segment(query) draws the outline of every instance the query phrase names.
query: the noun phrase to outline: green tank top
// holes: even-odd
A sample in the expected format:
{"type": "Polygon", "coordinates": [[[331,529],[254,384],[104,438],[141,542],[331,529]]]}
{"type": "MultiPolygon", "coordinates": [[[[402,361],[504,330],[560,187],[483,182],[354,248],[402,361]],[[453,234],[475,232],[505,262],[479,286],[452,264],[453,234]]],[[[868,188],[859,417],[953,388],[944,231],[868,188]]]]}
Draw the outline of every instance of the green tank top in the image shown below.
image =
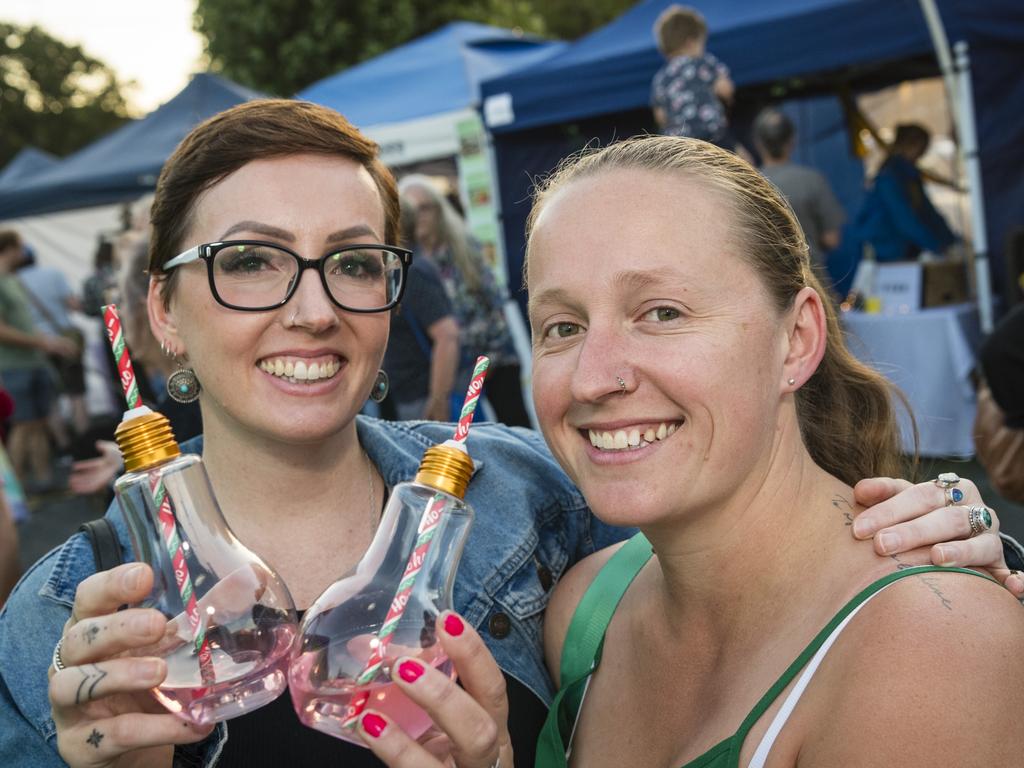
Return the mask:
{"type": "MultiPolygon", "coordinates": [[[[536,768],[566,768],[567,753],[575,724],[590,677],[599,665],[606,631],[619,602],[636,576],[652,556],[651,545],[643,534],[637,534],[618,550],[597,575],[579,603],[569,626],[563,648],[560,670],[561,686],[553,701],[539,739],[535,764],[536,768]]],[[[978,572],[965,569],[933,566],[920,566],[897,571],[874,582],[851,599],[818,634],[753,708],[735,733],[681,768],[738,768],[740,752],[748,732],[841,623],[866,600],[888,585],[907,576],[936,571],[962,573],[989,578],[978,572]]]]}

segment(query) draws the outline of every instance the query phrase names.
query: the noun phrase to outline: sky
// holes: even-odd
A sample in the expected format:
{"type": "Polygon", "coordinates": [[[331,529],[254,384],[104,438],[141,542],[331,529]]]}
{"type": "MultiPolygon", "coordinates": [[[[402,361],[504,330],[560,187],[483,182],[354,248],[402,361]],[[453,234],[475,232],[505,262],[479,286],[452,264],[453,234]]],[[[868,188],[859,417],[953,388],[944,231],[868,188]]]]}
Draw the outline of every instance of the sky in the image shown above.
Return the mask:
{"type": "Polygon", "coordinates": [[[79,44],[87,54],[104,62],[113,69],[122,81],[136,79],[138,87],[127,92],[130,103],[140,115],[148,113],[177,94],[188,82],[190,75],[201,68],[202,41],[192,29],[191,21],[195,0],[60,0],[4,0],[0,6],[0,20],[22,25],[35,24],[63,42],[79,44]]]}

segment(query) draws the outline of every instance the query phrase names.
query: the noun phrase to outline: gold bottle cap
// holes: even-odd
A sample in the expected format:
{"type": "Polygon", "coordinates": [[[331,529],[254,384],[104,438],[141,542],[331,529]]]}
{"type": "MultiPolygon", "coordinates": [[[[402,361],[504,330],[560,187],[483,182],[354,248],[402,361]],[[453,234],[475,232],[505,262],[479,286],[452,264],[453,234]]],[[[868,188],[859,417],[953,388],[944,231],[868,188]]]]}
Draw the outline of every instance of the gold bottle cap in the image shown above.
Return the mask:
{"type": "Polygon", "coordinates": [[[115,430],[115,439],[123,455],[126,469],[128,472],[150,468],[180,455],[180,448],[174,437],[169,422],[166,417],[147,408],[138,408],[125,414],[125,418],[115,430]]]}
{"type": "Polygon", "coordinates": [[[464,449],[452,445],[442,444],[428,448],[422,459],[415,481],[449,494],[463,500],[473,470],[473,462],[464,449]]]}

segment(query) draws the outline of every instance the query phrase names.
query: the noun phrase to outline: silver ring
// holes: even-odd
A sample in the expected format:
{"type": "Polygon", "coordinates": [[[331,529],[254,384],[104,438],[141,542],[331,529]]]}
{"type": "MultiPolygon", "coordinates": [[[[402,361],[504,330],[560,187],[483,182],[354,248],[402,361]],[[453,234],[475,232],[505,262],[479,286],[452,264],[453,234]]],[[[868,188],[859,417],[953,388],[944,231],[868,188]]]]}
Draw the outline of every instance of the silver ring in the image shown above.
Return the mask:
{"type": "Polygon", "coordinates": [[[990,509],[982,505],[972,505],[967,507],[968,513],[968,521],[970,528],[970,536],[973,537],[991,529],[992,525],[992,515],[990,509]]]}
{"type": "Polygon", "coordinates": [[[946,472],[938,475],[938,476],[933,482],[940,487],[945,489],[947,488],[951,488],[959,483],[961,479],[956,473],[946,472]]]}
{"type": "Polygon", "coordinates": [[[964,494],[961,489],[954,487],[945,487],[943,491],[945,499],[945,506],[952,506],[960,503],[964,498],[964,494]]]}
{"type": "Polygon", "coordinates": [[[64,637],[63,634],[55,646],[53,651],[51,663],[54,668],[57,672],[63,671],[65,668],[61,655],[61,650],[64,637]]]}

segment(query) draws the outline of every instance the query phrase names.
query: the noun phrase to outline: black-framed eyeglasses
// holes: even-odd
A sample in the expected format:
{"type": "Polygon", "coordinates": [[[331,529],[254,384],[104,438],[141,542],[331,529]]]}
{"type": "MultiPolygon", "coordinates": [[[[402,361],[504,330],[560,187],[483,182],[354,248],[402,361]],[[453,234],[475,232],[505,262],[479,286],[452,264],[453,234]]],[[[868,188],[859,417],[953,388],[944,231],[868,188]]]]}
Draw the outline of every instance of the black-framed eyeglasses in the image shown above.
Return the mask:
{"type": "Polygon", "coordinates": [[[233,240],[198,245],[168,260],[162,267],[167,270],[199,260],[206,262],[211,291],[217,302],[228,308],[241,311],[265,311],[277,308],[288,302],[294,294],[305,269],[316,269],[326,292],[335,305],[347,311],[359,313],[383,312],[393,308],[401,300],[412,255],[412,251],[394,246],[375,244],[355,244],[334,249],[319,259],[305,259],[286,247],[274,243],[252,240],[233,240]]]}

